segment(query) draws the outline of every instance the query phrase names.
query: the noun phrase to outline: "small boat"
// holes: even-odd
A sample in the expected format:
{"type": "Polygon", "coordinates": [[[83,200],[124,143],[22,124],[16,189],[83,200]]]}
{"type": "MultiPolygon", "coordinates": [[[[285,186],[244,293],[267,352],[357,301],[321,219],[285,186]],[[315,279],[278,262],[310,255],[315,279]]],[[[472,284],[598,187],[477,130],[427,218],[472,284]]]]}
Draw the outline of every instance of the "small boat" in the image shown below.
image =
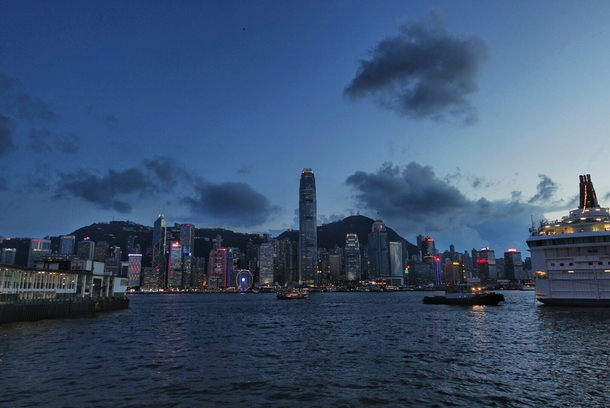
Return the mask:
{"type": "Polygon", "coordinates": [[[483,291],[479,288],[470,287],[469,291],[467,285],[460,285],[461,290],[455,291],[453,286],[451,284],[449,289],[444,295],[430,296],[423,297],[423,304],[435,304],[458,305],[470,306],[477,305],[489,305],[496,306],[500,302],[505,300],[503,294],[497,294],[493,292],[489,292],[483,291]]]}
{"type": "Polygon", "coordinates": [[[307,299],[308,297],[308,291],[305,289],[286,289],[288,290],[284,290],[278,291],[276,296],[278,300],[286,300],[307,299]]]}

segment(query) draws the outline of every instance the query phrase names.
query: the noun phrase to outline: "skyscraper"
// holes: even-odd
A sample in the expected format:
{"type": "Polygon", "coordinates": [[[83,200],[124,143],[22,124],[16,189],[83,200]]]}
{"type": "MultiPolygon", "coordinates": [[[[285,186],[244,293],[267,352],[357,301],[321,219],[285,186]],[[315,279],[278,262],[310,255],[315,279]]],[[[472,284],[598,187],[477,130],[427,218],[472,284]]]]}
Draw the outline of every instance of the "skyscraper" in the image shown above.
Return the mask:
{"type": "Polygon", "coordinates": [[[315,180],[314,174],[312,169],[307,168],[302,171],[300,180],[299,197],[299,283],[313,285],[317,283],[317,210],[315,180]]]}
{"type": "Polygon", "coordinates": [[[259,266],[259,283],[261,286],[274,285],[274,248],[272,243],[262,243],[259,247],[259,254],[258,258],[259,266]]]}
{"type": "Polygon", "coordinates": [[[390,270],[389,265],[389,250],[387,236],[387,231],[384,222],[378,217],[372,225],[368,238],[368,244],[370,267],[370,274],[369,279],[374,279],[389,275],[390,270]]]}
{"type": "Polygon", "coordinates": [[[180,224],[180,243],[182,247],[182,287],[187,288],[192,286],[196,286],[193,280],[193,258],[195,234],[195,226],[189,223],[187,224],[180,224]]]}
{"type": "Polygon", "coordinates": [[[344,253],[345,259],[345,272],[347,281],[359,281],[361,278],[361,260],[360,245],[359,240],[357,234],[353,233],[348,233],[346,236],[346,241],[344,253]]]}
{"type": "Polygon", "coordinates": [[[78,242],[77,251],[77,255],[78,259],[85,260],[93,260],[95,252],[95,242],[90,240],[89,238],[85,238],[85,240],[78,242]]]}
{"type": "Polygon", "coordinates": [[[76,237],[73,235],[65,235],[60,237],[60,249],[59,253],[62,254],[69,255],[73,255],[74,253],[75,243],[76,237]]]}
{"type": "Polygon", "coordinates": [[[153,256],[152,263],[153,271],[157,274],[159,281],[159,288],[166,288],[166,274],[167,270],[166,249],[166,222],[163,215],[161,213],[153,225],[153,256]]]}

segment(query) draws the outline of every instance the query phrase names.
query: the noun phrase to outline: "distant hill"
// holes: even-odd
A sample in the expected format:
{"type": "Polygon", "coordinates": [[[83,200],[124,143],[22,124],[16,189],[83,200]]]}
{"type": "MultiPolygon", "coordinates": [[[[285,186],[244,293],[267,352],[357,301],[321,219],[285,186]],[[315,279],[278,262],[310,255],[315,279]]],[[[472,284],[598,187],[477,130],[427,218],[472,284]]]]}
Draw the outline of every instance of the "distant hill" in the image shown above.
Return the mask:
{"type": "MultiPolygon", "coordinates": [[[[345,241],[347,233],[356,233],[361,245],[368,244],[368,235],[375,220],[368,217],[359,215],[350,216],[342,220],[322,225],[317,228],[318,234],[318,246],[324,248],[331,249],[336,245],[342,249],[345,245],[345,241]]],[[[417,246],[408,242],[408,241],[399,235],[392,229],[386,226],[388,237],[388,242],[398,242],[403,241],[407,242],[407,249],[409,254],[413,254],[417,253],[417,246]]],[[[298,241],[298,230],[288,230],[278,236],[278,239],[288,238],[293,241],[298,241]]]]}

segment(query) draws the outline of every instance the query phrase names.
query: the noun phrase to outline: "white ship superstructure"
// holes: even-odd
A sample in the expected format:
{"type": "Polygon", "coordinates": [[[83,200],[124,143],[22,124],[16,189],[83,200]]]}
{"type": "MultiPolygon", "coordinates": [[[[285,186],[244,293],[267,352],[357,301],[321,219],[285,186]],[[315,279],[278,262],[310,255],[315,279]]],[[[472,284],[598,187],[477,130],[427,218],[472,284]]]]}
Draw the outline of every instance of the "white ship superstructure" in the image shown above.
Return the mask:
{"type": "Polygon", "coordinates": [[[527,242],[531,254],[532,268],[534,272],[537,300],[545,304],[573,306],[610,306],[610,211],[608,207],[603,208],[599,206],[590,175],[582,175],[580,179],[580,199],[579,208],[569,212],[568,216],[556,221],[541,220],[539,227],[532,226],[527,242]]]}

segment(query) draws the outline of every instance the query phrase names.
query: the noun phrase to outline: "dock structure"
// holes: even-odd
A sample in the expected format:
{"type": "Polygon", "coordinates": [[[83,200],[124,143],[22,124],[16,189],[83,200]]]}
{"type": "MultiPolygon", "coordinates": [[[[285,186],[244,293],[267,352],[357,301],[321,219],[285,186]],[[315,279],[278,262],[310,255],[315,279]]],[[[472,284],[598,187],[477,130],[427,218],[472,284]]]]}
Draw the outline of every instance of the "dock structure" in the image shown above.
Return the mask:
{"type": "Polygon", "coordinates": [[[32,268],[0,264],[0,324],[23,320],[37,320],[49,318],[73,316],[91,312],[120,309],[128,307],[128,300],[125,296],[129,278],[116,276],[105,270],[103,262],[87,260],[41,260],[32,268]],[[60,303],[67,303],[62,307],[60,303]]]}

